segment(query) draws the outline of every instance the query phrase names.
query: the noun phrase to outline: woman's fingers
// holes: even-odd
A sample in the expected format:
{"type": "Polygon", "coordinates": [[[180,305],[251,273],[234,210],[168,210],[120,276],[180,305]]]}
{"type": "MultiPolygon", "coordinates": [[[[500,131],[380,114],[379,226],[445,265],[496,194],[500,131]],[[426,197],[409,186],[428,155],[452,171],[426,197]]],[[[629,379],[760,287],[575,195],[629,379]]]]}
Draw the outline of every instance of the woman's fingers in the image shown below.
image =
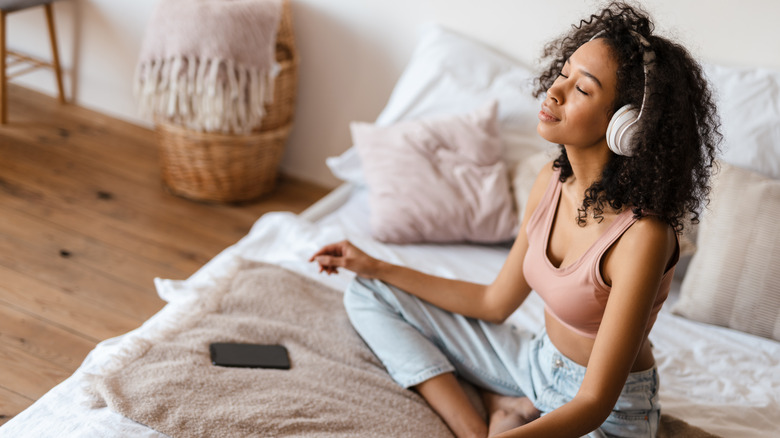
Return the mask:
{"type": "Polygon", "coordinates": [[[330,244],[323,247],[312,256],[309,261],[318,263],[320,267],[319,272],[325,272],[329,274],[338,273],[338,268],[344,268],[360,274],[364,271],[370,259],[367,255],[355,247],[347,240],[341,242],[330,244]]]}
{"type": "Polygon", "coordinates": [[[344,241],[341,242],[330,244],[323,247],[314,254],[312,256],[309,261],[311,262],[315,260],[319,256],[327,255],[334,256],[340,256],[344,253],[344,249],[349,242],[344,241]]]}
{"type": "Polygon", "coordinates": [[[315,261],[322,266],[327,267],[343,267],[344,265],[342,257],[333,256],[325,255],[322,255],[315,257],[315,261]]]}
{"type": "Polygon", "coordinates": [[[320,269],[319,270],[320,273],[325,272],[328,274],[334,274],[338,273],[338,267],[345,267],[345,261],[343,257],[339,255],[335,256],[322,254],[313,256],[311,261],[316,261],[319,265],[320,269]]]}

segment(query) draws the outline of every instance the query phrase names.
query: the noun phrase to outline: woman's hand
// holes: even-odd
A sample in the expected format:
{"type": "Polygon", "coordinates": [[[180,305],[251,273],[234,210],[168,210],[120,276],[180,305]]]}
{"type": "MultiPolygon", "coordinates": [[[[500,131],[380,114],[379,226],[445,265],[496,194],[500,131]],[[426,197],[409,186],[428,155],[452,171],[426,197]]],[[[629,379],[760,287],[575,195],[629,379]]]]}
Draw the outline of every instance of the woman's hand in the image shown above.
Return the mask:
{"type": "Polygon", "coordinates": [[[381,262],[369,256],[349,242],[345,240],[340,242],[327,245],[319,250],[310,258],[310,262],[316,261],[320,266],[320,272],[325,272],[328,274],[338,273],[338,268],[345,268],[365,278],[374,278],[381,262]]]}

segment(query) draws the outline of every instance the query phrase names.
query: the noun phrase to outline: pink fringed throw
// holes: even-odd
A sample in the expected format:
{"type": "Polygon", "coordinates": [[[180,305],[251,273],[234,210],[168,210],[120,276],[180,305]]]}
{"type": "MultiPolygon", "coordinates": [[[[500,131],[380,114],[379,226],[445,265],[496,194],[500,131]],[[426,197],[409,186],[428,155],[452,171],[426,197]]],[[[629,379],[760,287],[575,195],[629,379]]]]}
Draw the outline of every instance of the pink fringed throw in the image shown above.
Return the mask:
{"type": "Polygon", "coordinates": [[[160,0],[147,27],[137,67],[135,87],[142,114],[202,132],[245,133],[260,125],[264,112],[264,104],[273,99],[273,85],[280,68],[275,60],[275,45],[277,29],[282,9],[282,0],[160,0]]]}

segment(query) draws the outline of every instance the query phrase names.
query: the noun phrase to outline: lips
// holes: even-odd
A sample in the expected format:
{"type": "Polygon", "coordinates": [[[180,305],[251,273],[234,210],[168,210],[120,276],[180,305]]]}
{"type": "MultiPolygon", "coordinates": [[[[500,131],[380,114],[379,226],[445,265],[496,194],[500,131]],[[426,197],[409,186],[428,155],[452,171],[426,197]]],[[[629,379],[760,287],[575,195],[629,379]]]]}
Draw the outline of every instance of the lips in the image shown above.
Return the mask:
{"type": "Polygon", "coordinates": [[[559,122],[561,118],[559,118],[552,113],[545,105],[542,105],[540,112],[538,114],[538,119],[543,122],[559,122]]]}

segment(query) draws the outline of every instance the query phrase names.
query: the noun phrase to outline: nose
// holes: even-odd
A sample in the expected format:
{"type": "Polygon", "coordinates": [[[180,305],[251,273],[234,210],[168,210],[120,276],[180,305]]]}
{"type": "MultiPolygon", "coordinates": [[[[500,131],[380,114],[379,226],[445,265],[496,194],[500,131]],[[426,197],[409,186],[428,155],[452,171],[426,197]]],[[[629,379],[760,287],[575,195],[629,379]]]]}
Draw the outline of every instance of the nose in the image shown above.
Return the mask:
{"type": "Polygon", "coordinates": [[[547,91],[547,97],[553,100],[557,104],[563,103],[563,95],[562,91],[558,85],[555,82],[547,91]]]}

